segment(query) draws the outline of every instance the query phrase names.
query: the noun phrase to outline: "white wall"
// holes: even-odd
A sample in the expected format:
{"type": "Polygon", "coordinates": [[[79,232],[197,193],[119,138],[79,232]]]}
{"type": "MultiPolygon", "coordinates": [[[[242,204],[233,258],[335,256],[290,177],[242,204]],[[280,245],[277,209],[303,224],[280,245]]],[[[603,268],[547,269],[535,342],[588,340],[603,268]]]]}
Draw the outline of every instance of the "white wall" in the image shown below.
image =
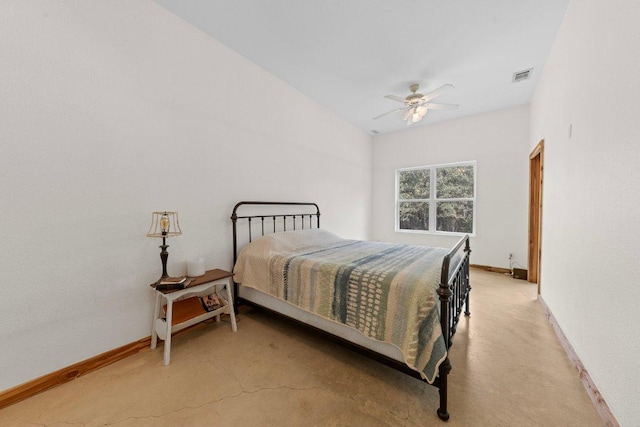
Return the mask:
{"type": "Polygon", "coordinates": [[[477,160],[477,179],[476,234],[471,240],[472,264],[509,268],[508,254],[514,253],[514,261],[526,269],[527,257],[527,232],[529,107],[525,105],[499,111],[476,115],[417,128],[403,132],[374,136],[373,173],[373,238],[384,241],[423,245],[449,247],[454,245],[459,237],[399,232],[395,232],[395,169],[400,168],[477,160]]]}
{"type": "Polygon", "coordinates": [[[640,3],[633,0],[610,2],[584,0],[571,3],[534,95],[532,105],[531,148],[541,139],[545,138],[541,282],[542,296],[622,426],[640,425],[640,409],[636,400],[640,394],[640,330],[637,326],[638,313],[640,264],[637,254],[640,232],[638,186],[640,182],[640,45],[640,3]],[[570,138],[568,131],[570,124],[574,128],[570,138]]]}
{"type": "Polygon", "coordinates": [[[2,226],[0,245],[2,296],[0,300],[0,391],[10,387],[150,335],[153,297],[149,284],[160,276],[159,239],[145,238],[153,210],[178,210],[184,235],[169,240],[169,274],[184,274],[186,258],[204,256],[207,267],[231,268],[230,213],[235,202],[248,199],[319,202],[323,226],[347,237],[366,238],[370,229],[371,191],[371,137],[150,1],[75,2],[34,1],[0,2],[0,222],[2,226]]]}

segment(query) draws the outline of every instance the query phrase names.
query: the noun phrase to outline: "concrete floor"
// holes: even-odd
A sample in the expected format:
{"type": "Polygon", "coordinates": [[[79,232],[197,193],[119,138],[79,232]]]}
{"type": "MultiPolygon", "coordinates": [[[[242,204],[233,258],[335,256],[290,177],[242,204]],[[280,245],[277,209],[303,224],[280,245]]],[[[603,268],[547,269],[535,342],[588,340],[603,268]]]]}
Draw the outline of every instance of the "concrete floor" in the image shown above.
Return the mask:
{"type": "MultiPolygon", "coordinates": [[[[201,325],[174,338],[171,365],[162,367],[162,343],[155,351],[145,351],[0,411],[0,425],[5,426],[250,426],[414,426],[446,425],[435,416],[439,401],[437,389],[384,366],[296,326],[259,311],[246,308],[240,314],[237,334],[232,334],[228,323],[201,325]]],[[[599,426],[603,424],[546,318],[536,297],[536,286],[504,275],[473,270],[471,278],[472,289],[471,318],[462,318],[450,353],[453,369],[449,378],[449,426],[599,426]]]]}

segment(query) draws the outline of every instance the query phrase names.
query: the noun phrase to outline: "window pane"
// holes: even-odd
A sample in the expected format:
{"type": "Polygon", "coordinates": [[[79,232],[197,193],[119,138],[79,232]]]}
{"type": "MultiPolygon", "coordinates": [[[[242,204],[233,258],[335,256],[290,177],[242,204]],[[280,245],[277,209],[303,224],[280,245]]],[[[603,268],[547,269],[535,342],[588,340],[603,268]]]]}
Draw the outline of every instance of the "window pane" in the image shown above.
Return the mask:
{"type": "Polygon", "coordinates": [[[437,203],[437,212],[436,225],[437,231],[468,233],[473,233],[473,201],[459,201],[457,202],[441,202],[437,203]]]}
{"type": "Polygon", "coordinates": [[[430,169],[421,169],[419,170],[402,171],[399,175],[399,199],[428,199],[430,196],[430,169]]]}
{"type": "Polygon", "coordinates": [[[466,166],[460,166],[444,167],[436,169],[436,174],[437,198],[474,198],[474,167],[470,165],[466,166]]]}
{"type": "Polygon", "coordinates": [[[401,202],[399,209],[399,228],[406,230],[428,230],[429,218],[429,202],[401,202]]]}

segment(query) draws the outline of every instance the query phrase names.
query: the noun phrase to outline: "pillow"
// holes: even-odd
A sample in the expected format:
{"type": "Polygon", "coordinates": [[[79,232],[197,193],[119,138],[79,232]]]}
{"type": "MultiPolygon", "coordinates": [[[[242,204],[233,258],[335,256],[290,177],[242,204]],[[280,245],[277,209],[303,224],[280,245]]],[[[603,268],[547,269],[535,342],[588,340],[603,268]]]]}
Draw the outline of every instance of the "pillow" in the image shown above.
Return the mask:
{"type": "MultiPolygon", "coordinates": [[[[266,262],[273,254],[287,252],[310,246],[327,244],[344,240],[337,235],[321,229],[307,229],[303,230],[286,231],[269,234],[261,237],[246,245],[240,252],[234,270],[235,275],[234,280],[240,283],[246,270],[251,270],[266,269],[266,262]]],[[[267,271],[254,274],[261,276],[267,275],[267,271]]]]}
{"type": "Polygon", "coordinates": [[[252,247],[251,251],[257,251],[261,252],[265,250],[280,252],[293,250],[302,247],[339,241],[344,239],[328,231],[320,229],[304,229],[306,230],[283,231],[270,234],[261,237],[255,240],[244,248],[243,251],[247,248],[252,247]]]}

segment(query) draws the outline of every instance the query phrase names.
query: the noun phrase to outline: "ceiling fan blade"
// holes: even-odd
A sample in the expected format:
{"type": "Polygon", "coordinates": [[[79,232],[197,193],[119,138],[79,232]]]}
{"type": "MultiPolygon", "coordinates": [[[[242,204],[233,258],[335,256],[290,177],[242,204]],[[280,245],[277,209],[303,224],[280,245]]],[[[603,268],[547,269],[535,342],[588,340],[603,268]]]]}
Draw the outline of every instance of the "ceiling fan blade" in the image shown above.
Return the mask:
{"type": "Polygon", "coordinates": [[[390,114],[408,109],[409,107],[401,107],[403,108],[398,108],[382,114],[373,118],[374,120],[390,114]]]}
{"type": "Polygon", "coordinates": [[[445,84],[438,88],[433,91],[426,94],[422,97],[422,101],[427,102],[432,99],[433,99],[438,96],[444,91],[450,88],[454,88],[454,86],[450,84],[445,84]]]}
{"type": "Polygon", "coordinates": [[[434,103],[430,103],[426,102],[428,103],[424,103],[420,104],[430,109],[437,110],[454,110],[458,109],[459,105],[451,104],[434,103]]]}
{"type": "Polygon", "coordinates": [[[405,99],[395,95],[387,95],[383,97],[389,99],[396,101],[404,103],[405,101],[405,99]]]}

